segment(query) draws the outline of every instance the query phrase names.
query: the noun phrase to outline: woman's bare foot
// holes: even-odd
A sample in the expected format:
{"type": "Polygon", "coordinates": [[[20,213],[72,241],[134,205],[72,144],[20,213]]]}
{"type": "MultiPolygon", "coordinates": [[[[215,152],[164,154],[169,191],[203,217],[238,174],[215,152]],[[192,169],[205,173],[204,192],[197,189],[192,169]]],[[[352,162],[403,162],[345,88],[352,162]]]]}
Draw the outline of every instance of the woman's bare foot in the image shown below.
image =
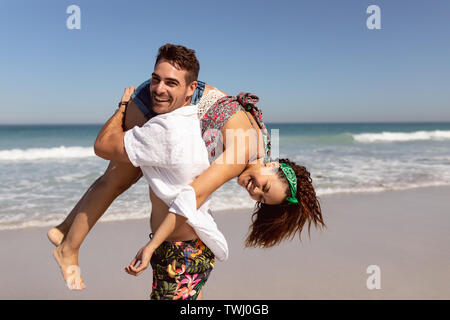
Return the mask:
{"type": "Polygon", "coordinates": [[[67,285],[70,290],[82,290],[87,287],[81,277],[80,267],[78,265],[78,252],[72,252],[64,248],[64,244],[63,244],[56,247],[53,252],[54,257],[61,270],[64,279],[67,285]]]}
{"type": "Polygon", "coordinates": [[[50,229],[47,234],[48,238],[53,245],[58,246],[63,242],[65,235],[65,234],[62,230],[57,227],[54,227],[50,229]]]}

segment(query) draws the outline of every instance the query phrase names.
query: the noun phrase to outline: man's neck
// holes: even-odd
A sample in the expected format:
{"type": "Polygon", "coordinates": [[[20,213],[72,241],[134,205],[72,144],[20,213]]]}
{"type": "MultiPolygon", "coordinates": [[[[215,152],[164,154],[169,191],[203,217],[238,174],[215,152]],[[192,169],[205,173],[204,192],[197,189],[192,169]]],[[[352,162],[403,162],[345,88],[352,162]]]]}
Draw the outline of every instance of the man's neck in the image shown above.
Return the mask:
{"type": "Polygon", "coordinates": [[[187,101],[186,100],[184,104],[172,110],[173,111],[174,111],[180,108],[184,107],[189,106],[191,105],[190,100],[191,102],[190,98],[189,96],[189,99],[187,101]]]}

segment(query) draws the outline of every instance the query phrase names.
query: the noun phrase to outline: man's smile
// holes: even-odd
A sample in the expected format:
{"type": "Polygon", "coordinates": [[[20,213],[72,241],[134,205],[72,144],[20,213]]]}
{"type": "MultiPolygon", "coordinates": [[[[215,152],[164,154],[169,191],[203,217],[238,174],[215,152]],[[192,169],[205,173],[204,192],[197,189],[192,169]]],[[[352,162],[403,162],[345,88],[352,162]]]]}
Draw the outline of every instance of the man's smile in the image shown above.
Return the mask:
{"type": "Polygon", "coordinates": [[[163,99],[165,98],[159,98],[155,96],[154,95],[154,100],[157,102],[168,102],[171,100],[167,98],[163,99]]]}

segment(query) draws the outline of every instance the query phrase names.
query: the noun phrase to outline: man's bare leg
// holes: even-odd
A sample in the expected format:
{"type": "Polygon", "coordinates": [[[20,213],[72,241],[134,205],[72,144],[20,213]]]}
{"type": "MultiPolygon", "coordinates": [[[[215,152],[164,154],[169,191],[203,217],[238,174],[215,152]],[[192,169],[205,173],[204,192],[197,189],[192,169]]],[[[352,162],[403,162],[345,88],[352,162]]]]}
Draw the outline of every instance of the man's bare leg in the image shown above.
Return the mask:
{"type": "MultiPolygon", "coordinates": [[[[64,221],[58,226],[51,229],[48,233],[49,240],[57,246],[53,252],[54,257],[61,269],[61,271],[66,282],[71,289],[83,289],[85,286],[81,278],[78,265],[78,254],[82,243],[88,233],[114,200],[122,193],[138,180],[142,175],[140,168],[135,168],[131,164],[111,162],[103,175],[94,182],[64,221]],[[79,277],[73,277],[73,271],[75,268],[79,277]],[[70,284],[68,281],[74,281],[70,284]]],[[[127,108],[125,121],[124,125],[126,129],[132,128],[136,125],[141,126],[147,121],[135,103],[131,101],[127,108]]]]}

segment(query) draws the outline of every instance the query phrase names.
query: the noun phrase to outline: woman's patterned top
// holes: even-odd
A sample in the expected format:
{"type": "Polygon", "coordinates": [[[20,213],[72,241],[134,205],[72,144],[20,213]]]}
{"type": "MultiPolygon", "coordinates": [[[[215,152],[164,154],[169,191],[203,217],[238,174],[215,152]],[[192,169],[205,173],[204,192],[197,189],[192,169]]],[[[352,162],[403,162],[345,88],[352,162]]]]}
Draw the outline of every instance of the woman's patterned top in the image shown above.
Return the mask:
{"type": "Polygon", "coordinates": [[[224,96],[215,102],[204,114],[200,120],[203,139],[207,148],[210,162],[211,163],[219,156],[221,152],[215,152],[223,150],[223,141],[221,131],[223,127],[230,118],[239,111],[242,110],[248,111],[253,117],[257,123],[262,134],[264,145],[264,162],[270,161],[270,148],[271,146],[269,133],[263,121],[261,110],[254,105],[260,100],[257,96],[250,93],[241,92],[238,96],[224,96]]]}
{"type": "Polygon", "coordinates": [[[197,105],[198,107],[198,117],[200,120],[203,116],[211,106],[213,106],[216,101],[217,101],[226,95],[220,91],[216,89],[212,89],[207,92],[207,93],[203,95],[197,105]]]}

